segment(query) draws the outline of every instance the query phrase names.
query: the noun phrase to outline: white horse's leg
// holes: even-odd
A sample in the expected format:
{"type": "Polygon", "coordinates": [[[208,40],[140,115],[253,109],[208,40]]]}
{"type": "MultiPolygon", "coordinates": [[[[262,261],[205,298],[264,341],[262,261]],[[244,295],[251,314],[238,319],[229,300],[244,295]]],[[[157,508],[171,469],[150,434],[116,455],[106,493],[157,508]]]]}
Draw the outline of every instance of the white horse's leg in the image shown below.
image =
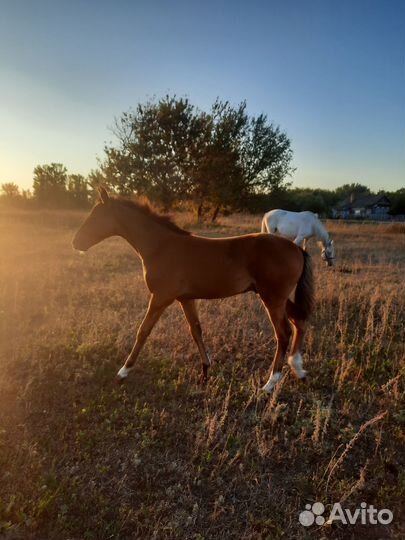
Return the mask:
{"type": "Polygon", "coordinates": [[[303,250],[305,250],[306,252],[307,246],[307,238],[304,238],[302,245],[303,250]]]}
{"type": "Polygon", "coordinates": [[[298,234],[296,238],[294,239],[294,243],[300,246],[302,248],[305,241],[305,236],[298,234]]]}

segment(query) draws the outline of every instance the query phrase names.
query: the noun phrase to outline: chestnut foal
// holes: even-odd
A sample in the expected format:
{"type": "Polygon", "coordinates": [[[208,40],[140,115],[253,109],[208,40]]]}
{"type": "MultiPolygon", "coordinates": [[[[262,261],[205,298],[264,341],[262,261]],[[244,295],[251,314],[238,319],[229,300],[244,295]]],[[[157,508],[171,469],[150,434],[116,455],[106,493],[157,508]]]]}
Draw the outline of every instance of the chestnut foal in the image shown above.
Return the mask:
{"type": "Polygon", "coordinates": [[[180,303],[201,357],[203,381],[206,381],[210,360],[203,341],[195,300],[222,298],[250,291],[256,292],[260,297],[272,322],[277,340],[277,348],[268,380],[263,389],[270,394],[280,377],[283,362],[293,329],[292,347],[288,362],[294,374],[300,379],[307,373],[303,370],[301,353],[306,323],[313,305],[313,284],[310,256],[293,242],[278,236],[258,233],[226,238],[207,238],[195,235],[180,228],[167,218],[134,201],[111,197],[104,188],[99,188],[100,199],[73,238],[73,247],[78,250],[85,251],[102,240],[115,235],[125,238],[142,259],[145,281],[151,294],[148,309],[138,331],[134,347],[116,376],[119,381],[124,380],[132,369],[145,341],[164,310],[175,300],[180,303]],[[296,288],[294,302],[288,298],[296,288]]]}

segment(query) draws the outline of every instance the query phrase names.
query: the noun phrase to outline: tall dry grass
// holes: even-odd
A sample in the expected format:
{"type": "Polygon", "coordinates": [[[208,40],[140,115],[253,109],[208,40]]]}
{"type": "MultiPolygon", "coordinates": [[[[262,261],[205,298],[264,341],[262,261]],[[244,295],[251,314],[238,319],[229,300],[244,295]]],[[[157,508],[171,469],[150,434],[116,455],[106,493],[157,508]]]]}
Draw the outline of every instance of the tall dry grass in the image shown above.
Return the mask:
{"type": "MultiPolygon", "coordinates": [[[[337,247],[337,268],[332,271],[322,266],[316,245],[312,245],[317,289],[316,309],[306,340],[305,363],[309,373],[307,381],[296,381],[287,370],[276,393],[269,399],[259,390],[267,375],[276,342],[263,309],[254,294],[200,303],[202,325],[214,362],[207,389],[199,387],[199,357],[177,305],[168,309],[149,339],[134,372],[124,387],[116,387],[112,381],[131,345],[148,300],[140,265],[129,247],[119,239],[107,240],[81,257],[72,251],[69,240],[82,217],[79,213],[16,213],[0,214],[0,337],[1,349],[0,396],[0,537],[12,539],[128,539],[132,538],[183,539],[348,538],[404,538],[403,502],[405,494],[404,318],[403,271],[405,257],[403,236],[372,226],[329,224],[337,247]],[[339,500],[353,510],[363,501],[395,512],[392,526],[361,526],[304,529],[298,522],[298,513],[317,499],[328,507],[339,500]]],[[[211,235],[238,234],[260,229],[260,218],[230,216],[204,232],[211,235]]],[[[191,217],[182,213],[178,221],[192,226],[191,217]]]]}

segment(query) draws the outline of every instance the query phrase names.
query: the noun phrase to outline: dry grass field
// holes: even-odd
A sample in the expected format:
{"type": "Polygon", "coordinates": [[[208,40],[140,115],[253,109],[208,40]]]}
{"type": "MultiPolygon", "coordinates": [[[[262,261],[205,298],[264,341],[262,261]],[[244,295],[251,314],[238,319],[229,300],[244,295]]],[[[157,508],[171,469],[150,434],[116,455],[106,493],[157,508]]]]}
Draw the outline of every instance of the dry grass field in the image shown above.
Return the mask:
{"type": "MultiPolygon", "coordinates": [[[[170,306],[148,340],[138,364],[125,385],[115,386],[114,377],[130,348],[148,300],[140,264],[130,247],[119,239],[108,239],[81,257],[71,249],[70,238],[84,216],[79,213],[1,212],[0,226],[0,537],[7,539],[67,540],[72,539],[242,540],[331,538],[342,539],[404,539],[405,530],[405,300],[404,296],[405,234],[386,225],[328,224],[337,248],[337,266],[332,270],[322,265],[316,245],[311,245],[316,281],[316,307],[307,336],[304,359],[309,378],[297,382],[287,371],[278,390],[270,399],[259,390],[267,376],[276,341],[262,305],[253,293],[222,300],[199,303],[205,339],[214,362],[207,388],[199,386],[199,357],[178,305],[170,306]],[[298,514],[314,501],[322,501],[328,510],[335,501],[354,511],[363,502],[391,510],[395,517],[391,525],[329,524],[304,527],[298,522],[298,514]]],[[[260,217],[232,216],[220,220],[220,225],[198,231],[210,235],[239,234],[259,230],[260,217]]],[[[190,218],[179,216],[178,223],[193,228],[190,218]]]]}

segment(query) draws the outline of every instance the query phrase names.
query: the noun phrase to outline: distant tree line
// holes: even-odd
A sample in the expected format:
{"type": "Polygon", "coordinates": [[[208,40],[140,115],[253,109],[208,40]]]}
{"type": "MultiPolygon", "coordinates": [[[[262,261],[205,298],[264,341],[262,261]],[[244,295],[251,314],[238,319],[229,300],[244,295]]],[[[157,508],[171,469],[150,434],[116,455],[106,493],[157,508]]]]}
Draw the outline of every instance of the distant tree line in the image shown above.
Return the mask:
{"type": "MultiPolygon", "coordinates": [[[[94,171],[86,178],[80,175],[67,175],[67,181],[64,188],[50,189],[44,187],[43,179],[64,168],[60,163],[41,166],[44,175],[38,183],[38,191],[21,190],[14,182],[0,184],[0,202],[22,208],[89,208],[96,199],[97,194],[93,186],[100,185],[102,176],[99,171],[94,171]]],[[[332,217],[332,210],[336,205],[352,196],[358,197],[362,195],[373,194],[367,187],[357,183],[343,184],[334,190],[286,187],[274,190],[270,193],[261,193],[255,194],[246,199],[243,206],[239,210],[255,213],[263,213],[273,208],[281,208],[294,211],[310,210],[324,217],[332,217]]],[[[405,215],[405,187],[393,192],[384,191],[392,203],[391,215],[405,215]]],[[[181,201],[174,205],[175,208],[188,208],[181,201]]],[[[217,216],[209,215],[209,220],[217,216]]],[[[50,185],[54,185],[53,179],[50,185]]]]}
{"type": "Polygon", "coordinates": [[[91,173],[87,178],[79,174],[68,174],[67,168],[64,165],[57,163],[36,166],[33,172],[33,183],[32,190],[20,190],[17,184],[10,182],[1,184],[0,189],[0,200],[18,206],[22,206],[58,208],[70,207],[74,208],[87,207],[92,203],[94,190],[90,184],[91,173]]]}
{"type": "MultiPolygon", "coordinates": [[[[217,99],[208,112],[200,111],[185,98],[167,96],[161,99],[149,101],[121,115],[115,122],[113,129],[115,141],[105,146],[100,166],[86,177],[79,174],[70,174],[64,165],[57,163],[36,166],[34,170],[32,192],[22,191],[13,182],[1,184],[0,199],[20,205],[35,205],[41,207],[59,207],[84,208],[93,203],[96,185],[105,184],[116,194],[145,196],[165,211],[177,207],[193,207],[199,219],[206,217],[214,221],[220,212],[240,211],[263,212],[276,207],[294,210],[311,210],[327,217],[335,205],[349,196],[370,193],[367,187],[357,183],[343,185],[335,190],[292,188],[289,179],[294,170],[292,166],[293,153],[290,140],[280,128],[268,121],[266,115],[248,116],[246,102],[233,106],[217,99]]],[[[393,204],[393,213],[405,213],[405,189],[388,194],[393,204]]]]}
{"type": "Polygon", "coordinates": [[[372,195],[382,193],[388,197],[392,204],[390,215],[405,215],[405,188],[401,188],[395,191],[383,191],[373,192],[366,186],[355,182],[353,183],[347,183],[333,190],[318,188],[289,188],[275,191],[268,195],[257,194],[249,202],[247,209],[252,212],[264,212],[272,208],[282,208],[287,210],[296,211],[310,210],[323,217],[332,217],[333,213],[332,211],[340,203],[347,200],[352,197],[355,199],[365,195],[372,195]]]}

